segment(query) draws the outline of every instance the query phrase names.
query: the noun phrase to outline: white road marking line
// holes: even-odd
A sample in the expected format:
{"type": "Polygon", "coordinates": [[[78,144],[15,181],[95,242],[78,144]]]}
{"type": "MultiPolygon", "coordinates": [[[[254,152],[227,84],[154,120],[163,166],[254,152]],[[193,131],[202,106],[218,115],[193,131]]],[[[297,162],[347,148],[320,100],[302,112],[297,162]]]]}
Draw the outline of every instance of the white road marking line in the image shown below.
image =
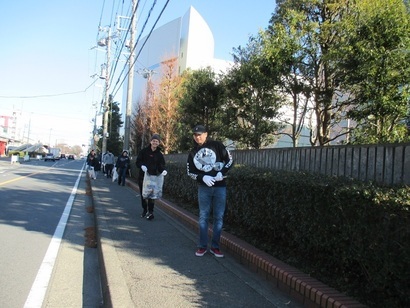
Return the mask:
{"type": "Polygon", "coordinates": [[[48,286],[61,242],[64,233],[74,200],[84,167],[81,170],[67,202],[63,213],[58,224],[53,236],[41,265],[24,306],[26,308],[38,308],[42,307],[44,299],[48,286]]]}

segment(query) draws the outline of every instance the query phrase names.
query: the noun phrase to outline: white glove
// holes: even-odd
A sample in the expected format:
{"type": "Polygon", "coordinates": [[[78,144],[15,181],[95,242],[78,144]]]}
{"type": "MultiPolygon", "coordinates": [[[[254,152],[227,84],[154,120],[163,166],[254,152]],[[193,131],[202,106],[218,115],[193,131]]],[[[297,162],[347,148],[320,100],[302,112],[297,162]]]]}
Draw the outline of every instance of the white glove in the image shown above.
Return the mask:
{"type": "Polygon", "coordinates": [[[164,176],[168,175],[167,174],[167,171],[165,169],[161,174],[164,176]]]}
{"type": "Polygon", "coordinates": [[[214,185],[215,181],[214,177],[213,177],[206,175],[203,177],[203,181],[208,187],[212,187],[214,185]]]}
{"type": "Polygon", "coordinates": [[[143,172],[147,172],[147,168],[144,164],[143,166],[142,164],[141,169],[143,172]]]}
{"type": "Polygon", "coordinates": [[[221,172],[218,172],[216,176],[214,177],[215,181],[222,181],[223,180],[223,176],[221,172]]]}

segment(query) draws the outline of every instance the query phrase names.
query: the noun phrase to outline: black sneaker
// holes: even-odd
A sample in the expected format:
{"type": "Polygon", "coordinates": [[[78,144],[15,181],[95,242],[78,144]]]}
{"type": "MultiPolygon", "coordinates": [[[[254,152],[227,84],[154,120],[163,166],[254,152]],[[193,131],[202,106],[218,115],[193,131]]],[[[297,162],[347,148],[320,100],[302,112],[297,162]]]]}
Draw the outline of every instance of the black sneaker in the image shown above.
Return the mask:
{"type": "Polygon", "coordinates": [[[147,220],[151,220],[155,218],[154,217],[153,213],[149,213],[146,217],[147,220]]]}
{"type": "Polygon", "coordinates": [[[141,218],[145,218],[147,215],[147,211],[143,211],[141,215],[141,218]]]}

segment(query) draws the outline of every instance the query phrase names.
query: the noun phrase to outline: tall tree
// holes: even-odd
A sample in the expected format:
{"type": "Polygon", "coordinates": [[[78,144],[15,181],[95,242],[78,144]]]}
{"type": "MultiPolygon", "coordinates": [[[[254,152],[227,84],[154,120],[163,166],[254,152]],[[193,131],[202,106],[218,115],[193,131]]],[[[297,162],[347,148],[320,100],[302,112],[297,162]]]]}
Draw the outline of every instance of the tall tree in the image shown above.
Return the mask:
{"type": "Polygon", "coordinates": [[[278,33],[278,24],[293,38],[294,66],[289,72],[289,81],[287,89],[293,95],[298,93],[303,84],[303,95],[309,95],[311,106],[311,145],[327,145],[339,136],[332,134],[340,124],[346,111],[346,105],[344,97],[340,89],[340,77],[336,65],[337,60],[332,55],[332,50],[336,49],[342,42],[338,32],[340,20],[349,12],[351,0],[326,0],[322,1],[312,0],[277,0],[277,9],[270,22],[270,26],[266,34],[271,34],[271,40],[274,42],[278,33]]]}
{"type": "Polygon", "coordinates": [[[132,145],[133,149],[137,154],[140,149],[145,147],[149,144],[151,135],[154,133],[152,125],[156,120],[156,112],[154,106],[155,97],[156,93],[155,85],[151,77],[152,77],[150,72],[147,76],[147,83],[144,100],[138,102],[134,113],[133,114],[134,120],[132,124],[133,128],[131,133],[132,137],[132,145]]]}
{"type": "Polygon", "coordinates": [[[261,56],[262,43],[260,37],[250,37],[247,46],[234,49],[234,65],[224,78],[225,98],[223,118],[224,125],[226,125],[225,136],[238,143],[236,147],[259,148],[272,142],[274,137],[273,136],[278,130],[280,126],[274,120],[278,115],[282,102],[276,94],[279,75],[277,70],[278,66],[272,65],[266,58],[261,56]]]}
{"type": "Polygon", "coordinates": [[[193,71],[186,71],[184,74],[184,80],[181,87],[182,92],[178,111],[179,115],[179,130],[181,133],[179,142],[182,150],[190,147],[192,139],[191,136],[186,137],[186,132],[191,130],[196,124],[202,124],[208,127],[209,133],[215,136],[220,132],[220,120],[222,99],[224,90],[216,74],[210,67],[193,71]]]}
{"type": "Polygon", "coordinates": [[[293,148],[298,146],[298,142],[305,124],[312,93],[312,89],[303,77],[302,72],[304,69],[304,64],[303,60],[305,55],[301,50],[300,42],[306,33],[302,28],[288,26],[293,22],[289,21],[286,23],[276,23],[271,25],[269,30],[260,33],[263,41],[263,46],[262,55],[271,63],[279,68],[276,72],[281,76],[278,80],[278,93],[282,98],[284,102],[282,109],[278,116],[278,120],[284,124],[284,129],[280,131],[280,135],[287,135],[292,141],[293,148]]]}
{"type": "Polygon", "coordinates": [[[133,153],[138,153],[141,148],[142,148],[143,142],[142,143],[144,133],[146,128],[145,120],[145,116],[143,108],[140,106],[143,106],[144,102],[137,102],[135,110],[133,110],[133,121],[131,121],[131,141],[130,143],[132,150],[133,153]]]}
{"type": "Polygon", "coordinates": [[[178,75],[177,58],[168,60],[161,62],[162,77],[157,86],[156,96],[155,96],[151,110],[151,126],[150,130],[160,134],[162,138],[162,142],[164,146],[164,152],[167,153],[175,151],[178,137],[175,133],[178,122],[177,113],[178,105],[181,94],[180,90],[181,86],[182,77],[178,75]]]}
{"type": "MultiPolygon", "coordinates": [[[[119,112],[119,102],[112,102],[112,97],[110,94],[109,101],[109,108],[108,127],[108,131],[107,129],[109,135],[107,139],[107,149],[115,155],[117,156],[121,154],[123,145],[123,140],[119,133],[120,127],[122,127],[123,122],[121,120],[121,115],[119,112]]],[[[99,135],[102,135],[104,123],[99,129],[99,135]]],[[[102,146],[102,137],[98,142],[98,147],[101,148],[102,146]]]]}
{"type": "Polygon", "coordinates": [[[344,82],[347,91],[354,95],[354,107],[349,111],[349,116],[356,120],[358,125],[353,134],[353,142],[358,143],[371,143],[400,142],[409,140],[408,132],[405,123],[409,108],[410,96],[409,82],[410,78],[410,15],[402,0],[361,0],[350,15],[344,19],[344,36],[346,43],[340,51],[339,56],[341,69],[346,72],[344,82]]]}

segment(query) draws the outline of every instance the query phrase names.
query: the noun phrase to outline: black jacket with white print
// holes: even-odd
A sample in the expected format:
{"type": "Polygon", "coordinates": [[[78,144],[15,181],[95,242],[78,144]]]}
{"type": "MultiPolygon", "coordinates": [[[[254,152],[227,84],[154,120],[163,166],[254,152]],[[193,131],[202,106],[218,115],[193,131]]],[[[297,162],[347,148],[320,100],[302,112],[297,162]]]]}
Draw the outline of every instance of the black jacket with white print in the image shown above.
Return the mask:
{"type": "Polygon", "coordinates": [[[187,173],[192,179],[196,180],[199,184],[204,185],[203,178],[205,175],[216,176],[219,171],[224,176],[224,180],[215,182],[214,186],[217,187],[226,186],[225,175],[233,165],[233,160],[229,151],[220,141],[207,140],[202,146],[197,145],[189,152],[187,162],[187,173]]]}

